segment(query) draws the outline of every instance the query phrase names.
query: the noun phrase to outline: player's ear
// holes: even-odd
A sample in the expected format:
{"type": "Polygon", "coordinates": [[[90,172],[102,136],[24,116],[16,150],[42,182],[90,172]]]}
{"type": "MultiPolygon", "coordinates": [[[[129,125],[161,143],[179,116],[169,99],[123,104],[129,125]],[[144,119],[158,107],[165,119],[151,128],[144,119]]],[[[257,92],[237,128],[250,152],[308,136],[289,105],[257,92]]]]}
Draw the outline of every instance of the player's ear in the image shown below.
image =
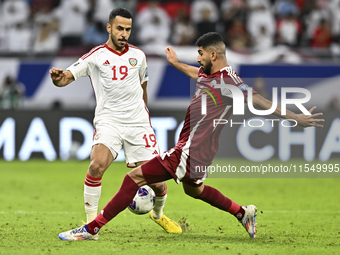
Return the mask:
{"type": "Polygon", "coordinates": [[[217,55],[216,51],[211,51],[210,56],[211,60],[214,61],[216,60],[217,56],[217,55]]]}
{"type": "Polygon", "coordinates": [[[111,34],[111,25],[112,24],[108,23],[106,25],[107,32],[110,34],[111,34]]]}

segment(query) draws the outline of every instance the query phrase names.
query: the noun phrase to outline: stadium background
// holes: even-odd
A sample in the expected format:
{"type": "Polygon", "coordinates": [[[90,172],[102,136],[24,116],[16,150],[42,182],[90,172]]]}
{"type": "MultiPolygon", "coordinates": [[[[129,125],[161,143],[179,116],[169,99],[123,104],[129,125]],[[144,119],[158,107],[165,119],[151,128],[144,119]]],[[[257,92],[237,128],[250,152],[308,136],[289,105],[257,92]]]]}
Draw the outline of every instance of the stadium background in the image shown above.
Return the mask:
{"type": "MultiPolygon", "coordinates": [[[[11,107],[5,104],[3,95],[0,113],[0,157],[10,161],[15,159],[26,160],[37,157],[49,160],[87,159],[90,153],[93,128],[91,123],[96,102],[89,78],[82,78],[65,88],[54,88],[47,71],[53,66],[65,68],[94,46],[95,40],[89,41],[86,35],[101,40],[99,24],[104,25],[107,15],[99,18],[97,13],[104,7],[127,4],[134,14],[134,24],[131,42],[144,50],[147,56],[149,68],[148,101],[152,123],[162,151],[169,149],[174,145],[190,100],[190,80],[167,63],[163,52],[165,45],[173,45],[180,60],[190,64],[196,64],[197,48],[192,44],[204,29],[212,28],[224,35],[228,46],[227,53],[228,62],[246,82],[265,96],[271,98],[272,88],[277,87],[280,95],[280,87],[300,87],[308,89],[311,93],[311,100],[305,104],[306,108],[316,105],[318,111],[324,112],[325,125],[323,129],[282,128],[279,124],[271,128],[266,126],[249,130],[241,125],[225,128],[222,134],[219,157],[247,159],[254,161],[262,161],[273,158],[278,158],[283,161],[293,158],[301,158],[307,161],[318,159],[326,161],[330,158],[338,158],[340,151],[340,108],[339,104],[340,94],[339,33],[338,29],[339,21],[333,13],[334,9],[339,8],[339,1],[291,1],[285,0],[269,1],[265,0],[247,1],[160,1],[158,7],[151,7],[156,1],[86,1],[42,1],[6,0],[0,2],[1,19],[0,32],[0,95],[4,90],[6,78],[10,76],[23,93],[17,105],[11,107]],[[79,19],[84,21],[84,32],[76,37],[63,34],[61,20],[57,14],[68,4],[78,6],[80,2],[85,6],[79,19]],[[265,38],[264,34],[257,37],[247,23],[260,10],[265,12],[272,18],[274,31],[268,35],[269,42],[259,42],[258,38],[265,38]],[[283,41],[280,26],[284,19],[292,14],[299,25],[294,43],[283,41]],[[143,12],[148,17],[153,16],[145,11],[149,8],[153,10],[149,13],[158,13],[169,15],[158,20],[148,26],[146,17],[144,24],[146,33],[156,29],[160,34],[150,35],[148,42],[138,35],[141,28],[138,24],[143,12]],[[46,24],[50,27],[49,35],[53,34],[58,42],[55,47],[42,52],[35,51],[36,39],[40,36],[46,24]],[[184,24],[194,32],[190,41],[179,40],[181,28],[184,24]],[[232,34],[233,20],[243,20],[243,33],[228,37],[228,33],[232,34]],[[325,35],[328,30],[328,42],[322,45],[316,44],[319,29],[325,35]],[[210,15],[204,21],[202,17],[196,17],[194,11],[204,14],[203,10],[209,10],[210,15]],[[328,29],[323,30],[319,25],[325,18],[328,22],[328,29]],[[231,17],[227,15],[229,11],[236,9],[236,14],[231,17]],[[28,30],[32,37],[24,37],[28,30]]],[[[243,119],[247,120],[256,117],[248,112],[243,119]]],[[[121,152],[118,160],[125,160],[121,152]]],[[[299,96],[291,93],[292,98],[299,96]]],[[[67,20],[66,14],[62,18],[67,20]]]]}

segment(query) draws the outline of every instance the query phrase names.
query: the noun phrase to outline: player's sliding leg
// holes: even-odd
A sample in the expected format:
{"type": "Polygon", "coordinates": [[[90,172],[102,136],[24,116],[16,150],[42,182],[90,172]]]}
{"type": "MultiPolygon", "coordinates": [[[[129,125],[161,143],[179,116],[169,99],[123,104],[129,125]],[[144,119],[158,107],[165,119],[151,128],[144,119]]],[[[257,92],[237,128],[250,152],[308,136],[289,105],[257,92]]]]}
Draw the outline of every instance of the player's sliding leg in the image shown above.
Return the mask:
{"type": "Polygon", "coordinates": [[[212,187],[201,184],[197,185],[192,182],[183,182],[183,187],[186,194],[196,199],[199,199],[213,206],[230,213],[236,217],[238,221],[242,224],[248,233],[251,238],[256,238],[256,207],[253,205],[245,206],[241,206],[236,203],[223,195],[220,191],[212,187]]]}
{"type": "Polygon", "coordinates": [[[163,210],[167,196],[167,186],[165,182],[160,182],[162,183],[149,184],[149,185],[155,192],[156,196],[155,205],[152,211],[150,211],[149,215],[152,220],[163,228],[166,232],[171,233],[182,233],[182,230],[178,223],[177,223],[169,218],[165,215],[163,214],[163,210]]]}

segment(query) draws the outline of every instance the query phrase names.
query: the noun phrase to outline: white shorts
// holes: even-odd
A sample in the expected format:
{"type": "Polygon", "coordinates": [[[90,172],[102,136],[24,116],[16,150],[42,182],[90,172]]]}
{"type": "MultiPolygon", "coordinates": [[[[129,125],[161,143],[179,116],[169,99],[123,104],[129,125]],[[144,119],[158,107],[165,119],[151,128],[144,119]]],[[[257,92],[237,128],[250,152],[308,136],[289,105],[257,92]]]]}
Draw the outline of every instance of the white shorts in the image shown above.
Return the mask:
{"type": "Polygon", "coordinates": [[[153,158],[154,156],[159,155],[159,149],[153,129],[149,126],[122,126],[104,123],[105,124],[97,124],[94,132],[93,141],[93,145],[98,144],[104,144],[111,152],[115,159],[122,147],[124,150],[127,166],[132,168],[135,167],[137,162],[147,161],[153,158]]]}

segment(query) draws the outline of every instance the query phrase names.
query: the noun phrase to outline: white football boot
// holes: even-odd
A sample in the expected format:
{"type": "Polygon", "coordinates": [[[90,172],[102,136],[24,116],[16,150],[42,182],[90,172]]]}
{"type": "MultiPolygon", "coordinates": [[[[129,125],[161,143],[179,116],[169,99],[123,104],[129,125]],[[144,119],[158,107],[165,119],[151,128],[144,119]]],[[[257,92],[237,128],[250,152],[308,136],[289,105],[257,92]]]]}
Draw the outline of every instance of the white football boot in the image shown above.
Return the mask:
{"type": "Polygon", "coordinates": [[[81,226],[81,227],[64,232],[60,233],[58,236],[60,239],[69,241],[74,240],[96,240],[98,239],[98,235],[93,235],[88,232],[88,230],[87,225],[86,225],[81,226]]]}
{"type": "Polygon", "coordinates": [[[256,219],[257,207],[254,205],[249,205],[247,206],[242,206],[242,207],[245,211],[245,212],[244,216],[240,222],[246,230],[248,233],[250,238],[255,238],[256,236],[257,227],[256,226],[256,219]]]}

